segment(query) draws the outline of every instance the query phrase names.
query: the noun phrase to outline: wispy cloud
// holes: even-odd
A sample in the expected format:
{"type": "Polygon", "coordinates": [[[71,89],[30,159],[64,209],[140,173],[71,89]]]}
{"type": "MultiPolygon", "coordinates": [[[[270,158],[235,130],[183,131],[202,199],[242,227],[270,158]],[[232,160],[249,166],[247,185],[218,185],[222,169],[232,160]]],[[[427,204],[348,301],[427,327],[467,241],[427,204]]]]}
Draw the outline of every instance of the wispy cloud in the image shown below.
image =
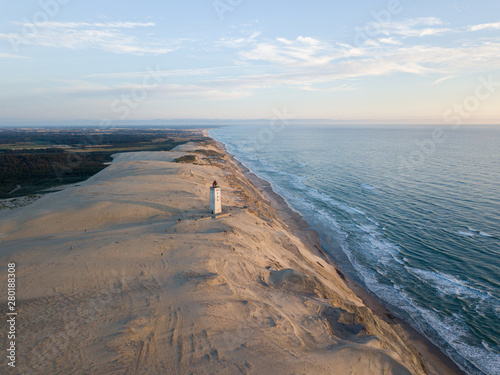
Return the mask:
{"type": "MultiPolygon", "coordinates": [[[[189,84],[161,84],[152,91],[150,99],[175,100],[184,100],[188,99],[203,100],[222,100],[237,99],[250,96],[253,92],[244,88],[237,88],[229,91],[215,85],[189,84]]],[[[47,96],[72,96],[82,98],[108,97],[112,100],[123,95],[129,95],[134,89],[142,89],[143,85],[132,83],[125,83],[105,84],[81,80],[70,80],[68,81],[59,81],[59,86],[54,88],[41,88],[36,90],[36,94],[47,96]]]]}
{"type": "MultiPolygon", "coordinates": [[[[247,66],[234,65],[232,66],[222,66],[207,68],[177,69],[163,70],[159,68],[155,70],[155,77],[167,78],[201,76],[209,76],[222,73],[227,74],[247,69],[247,66]]],[[[101,73],[90,74],[82,77],[86,79],[96,79],[119,80],[127,79],[142,80],[147,73],[143,71],[133,71],[131,72],[101,73]]]]}
{"type": "MultiPolygon", "coordinates": [[[[213,73],[214,69],[177,69],[173,70],[160,70],[155,72],[155,76],[164,78],[168,77],[189,76],[208,74],[213,73]]],[[[101,73],[91,74],[84,77],[85,78],[113,79],[141,79],[147,74],[143,71],[136,71],[132,72],[106,73],[101,73]]]]}
{"type": "Polygon", "coordinates": [[[273,63],[289,65],[295,65],[299,64],[303,66],[324,65],[336,59],[342,58],[345,55],[338,49],[336,49],[329,44],[314,38],[299,36],[295,40],[291,40],[284,38],[278,38],[274,41],[270,42],[264,42],[256,43],[254,47],[249,50],[240,51],[240,57],[246,60],[254,60],[267,61],[273,63]]]}
{"type": "Polygon", "coordinates": [[[470,26],[468,27],[468,31],[472,31],[487,30],[496,30],[500,29],[500,22],[496,22],[498,23],[489,23],[481,24],[470,26]]]}
{"type": "MultiPolygon", "coordinates": [[[[278,38],[271,40],[256,40],[239,51],[239,56],[243,61],[252,63],[257,61],[269,68],[267,73],[214,81],[213,85],[221,85],[229,89],[236,88],[257,89],[276,86],[288,86],[306,90],[326,90],[323,84],[337,82],[344,80],[357,80],[368,77],[385,76],[400,73],[423,75],[430,74],[456,75],[464,72],[485,69],[500,68],[498,57],[500,53],[500,39],[492,39],[470,42],[465,39],[453,43],[440,45],[439,39],[426,43],[419,39],[416,41],[404,38],[399,40],[391,35],[360,46],[352,46],[345,44],[323,41],[317,38],[307,37],[299,37],[295,39],[278,38]]],[[[393,30],[400,30],[400,35],[423,35],[409,30],[416,25],[440,25],[441,21],[434,18],[405,21],[405,28],[400,25],[393,26],[393,30]]],[[[433,83],[443,82],[444,78],[433,83]]]]}
{"type": "Polygon", "coordinates": [[[261,32],[253,32],[250,36],[238,37],[225,37],[216,42],[216,45],[220,47],[239,48],[254,42],[257,37],[261,35],[261,32]]]}
{"type": "Polygon", "coordinates": [[[0,53],[0,59],[4,58],[7,59],[25,59],[26,57],[21,55],[6,53],[0,53]]]}
{"type": "MultiPolygon", "coordinates": [[[[357,46],[351,46],[342,41],[325,40],[317,37],[301,36],[294,39],[282,37],[267,39],[258,32],[245,31],[243,36],[222,38],[213,44],[212,53],[223,53],[225,60],[234,62],[233,66],[164,70],[159,70],[155,73],[169,83],[154,90],[165,98],[192,99],[240,98],[248,96],[262,89],[275,88],[288,88],[306,91],[334,92],[359,90],[363,78],[405,74],[442,76],[430,84],[435,85],[466,72],[500,68],[500,37],[481,40],[464,38],[451,42],[446,38],[439,39],[439,35],[448,32],[461,32],[468,36],[466,28],[454,30],[444,27],[444,23],[436,18],[418,18],[393,23],[380,30],[370,42],[357,46]],[[433,34],[435,38],[422,38],[433,34]]],[[[36,37],[37,44],[70,48],[98,48],[109,52],[138,54],[153,53],[166,53],[173,48],[142,42],[125,31],[135,28],[154,27],[152,22],[63,23],[47,22],[36,37]]],[[[125,72],[97,73],[85,76],[81,81],[59,86],[58,93],[73,95],[116,95],[129,92],[143,79],[145,73],[138,71],[125,72]]],[[[482,24],[475,27],[492,28],[491,24],[482,24]]],[[[196,41],[191,41],[190,46],[194,48],[196,41]]]]}
{"type": "MultiPolygon", "coordinates": [[[[64,22],[49,21],[43,22],[36,23],[35,27],[40,28],[48,29],[49,28],[53,29],[70,28],[87,28],[91,27],[98,28],[114,28],[118,29],[127,28],[146,27],[150,27],[155,26],[155,22],[123,22],[123,21],[103,23],[74,22],[64,22]]],[[[14,23],[22,27],[28,27],[33,26],[33,24],[25,22],[16,22],[14,23]]]]}
{"type": "Polygon", "coordinates": [[[440,35],[448,33],[457,33],[465,31],[496,30],[500,30],[500,22],[492,23],[487,23],[455,28],[446,27],[443,21],[438,18],[432,17],[421,18],[409,19],[397,22],[392,22],[375,31],[375,34],[382,34],[387,36],[394,35],[405,38],[412,37],[420,37],[440,35]]]}
{"type": "MultiPolygon", "coordinates": [[[[234,62],[233,66],[188,69],[160,70],[156,73],[170,82],[168,86],[162,86],[164,94],[178,90],[179,98],[192,97],[244,97],[260,90],[271,88],[288,88],[307,91],[336,92],[358,90],[364,78],[387,76],[395,74],[430,75],[438,74],[443,76],[430,84],[436,85],[464,72],[500,67],[500,39],[477,40],[469,41],[466,37],[454,42],[440,42],[439,33],[460,31],[441,27],[444,23],[436,18],[419,18],[392,23],[379,32],[372,42],[357,46],[310,36],[300,36],[294,39],[281,37],[267,39],[258,32],[245,31],[243,36],[223,38],[214,43],[216,52],[229,48],[231,58],[234,62]],[[432,39],[410,38],[410,36],[436,35],[432,39]]],[[[144,72],[119,72],[87,75],[84,79],[106,83],[106,87],[93,87],[100,92],[127,89],[131,84],[117,87],[118,83],[139,80],[144,76],[144,72]]],[[[83,85],[80,92],[84,92],[88,89],[83,85]]]]}
{"type": "Polygon", "coordinates": [[[435,85],[448,80],[453,78],[456,76],[451,75],[449,76],[445,76],[438,79],[431,83],[430,85],[435,85]]]}
{"type": "Polygon", "coordinates": [[[445,27],[439,27],[443,25],[443,23],[440,19],[433,17],[421,18],[409,19],[397,22],[392,22],[386,25],[379,30],[379,33],[387,36],[396,35],[404,38],[415,37],[421,37],[437,35],[452,32],[452,29],[445,27]]]}
{"type": "Polygon", "coordinates": [[[148,42],[141,40],[134,34],[125,32],[138,27],[151,27],[155,25],[153,22],[120,22],[98,23],[76,22],[42,22],[35,25],[23,23],[18,23],[21,29],[26,28],[31,31],[28,33],[13,34],[0,33],[0,39],[11,41],[14,40],[21,44],[41,46],[55,48],[82,49],[92,48],[114,53],[126,53],[139,55],[150,54],[164,54],[174,50],[174,46],[168,46],[163,43],[148,42]],[[31,25],[33,28],[27,28],[31,25]]]}
{"type": "Polygon", "coordinates": [[[403,43],[399,41],[392,37],[389,38],[382,38],[378,39],[378,42],[384,44],[396,45],[400,45],[403,43]]]}
{"type": "Polygon", "coordinates": [[[301,88],[302,90],[309,91],[333,92],[356,91],[358,87],[358,85],[356,84],[343,84],[337,86],[325,88],[315,88],[312,86],[305,86],[301,88]]]}
{"type": "Polygon", "coordinates": [[[215,87],[212,87],[200,85],[180,85],[171,84],[160,86],[155,92],[157,96],[163,99],[168,100],[200,99],[205,100],[211,100],[215,101],[224,100],[239,99],[251,96],[253,92],[249,90],[241,89],[228,91],[226,90],[221,90],[215,87]]]}

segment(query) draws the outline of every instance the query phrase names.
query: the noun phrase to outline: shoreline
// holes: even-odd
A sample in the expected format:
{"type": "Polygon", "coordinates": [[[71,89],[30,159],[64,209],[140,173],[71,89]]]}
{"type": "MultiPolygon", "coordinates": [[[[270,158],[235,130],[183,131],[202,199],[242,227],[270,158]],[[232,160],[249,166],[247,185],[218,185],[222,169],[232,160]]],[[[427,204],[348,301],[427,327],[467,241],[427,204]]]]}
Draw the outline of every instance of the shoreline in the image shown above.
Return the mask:
{"type": "Polygon", "coordinates": [[[46,196],[30,205],[10,213],[0,221],[2,249],[0,259],[18,264],[20,325],[19,358],[24,358],[23,369],[40,374],[86,372],[101,374],[131,372],[140,373],[268,373],[287,375],[291,373],[324,374],[456,374],[421,354],[402,325],[376,313],[347,282],[345,277],[321,249],[318,234],[257,176],[251,175],[215,141],[209,140],[206,144],[188,143],[168,152],[119,153],[113,164],[80,185],[46,196]],[[214,178],[223,186],[224,214],[209,216],[207,191],[214,178]],[[175,160],[190,154],[196,155],[192,163],[180,163],[175,160]]]}
{"type": "Polygon", "coordinates": [[[330,256],[323,250],[319,233],[304,219],[302,215],[289,206],[285,199],[274,191],[270,183],[252,172],[232,154],[228,151],[223,143],[216,140],[205,133],[206,136],[214,140],[217,144],[231,159],[249,180],[268,200],[276,212],[289,227],[291,232],[295,235],[312,251],[333,266],[346,285],[363,301],[368,308],[380,318],[389,323],[395,323],[401,325],[408,334],[410,339],[422,356],[427,366],[430,374],[438,374],[449,375],[454,374],[467,375],[464,371],[445,353],[420,332],[414,328],[406,321],[394,315],[381,299],[352,280],[342,272],[330,256]]]}

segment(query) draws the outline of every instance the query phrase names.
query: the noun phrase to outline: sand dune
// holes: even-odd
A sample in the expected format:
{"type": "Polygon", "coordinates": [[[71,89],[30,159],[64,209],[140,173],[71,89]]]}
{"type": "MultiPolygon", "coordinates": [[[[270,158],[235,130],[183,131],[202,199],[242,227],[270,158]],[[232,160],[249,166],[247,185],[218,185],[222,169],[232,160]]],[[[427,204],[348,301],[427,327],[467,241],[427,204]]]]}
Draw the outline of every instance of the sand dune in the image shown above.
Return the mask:
{"type": "MultiPolygon", "coordinates": [[[[348,287],[334,266],[294,235],[259,191],[255,189],[227,155],[221,159],[198,158],[200,165],[173,163],[174,159],[200,146],[188,144],[173,152],[150,152],[118,154],[112,165],[78,186],[47,195],[29,206],[7,212],[0,221],[2,265],[16,261],[19,305],[17,368],[9,372],[19,374],[403,374],[424,374],[428,369],[402,328],[374,315],[348,287]],[[230,215],[212,218],[208,214],[209,186],[215,178],[222,187],[224,212],[230,215]]],[[[2,286],[7,281],[2,272],[2,286]]],[[[3,356],[0,366],[7,366],[3,356]]]]}

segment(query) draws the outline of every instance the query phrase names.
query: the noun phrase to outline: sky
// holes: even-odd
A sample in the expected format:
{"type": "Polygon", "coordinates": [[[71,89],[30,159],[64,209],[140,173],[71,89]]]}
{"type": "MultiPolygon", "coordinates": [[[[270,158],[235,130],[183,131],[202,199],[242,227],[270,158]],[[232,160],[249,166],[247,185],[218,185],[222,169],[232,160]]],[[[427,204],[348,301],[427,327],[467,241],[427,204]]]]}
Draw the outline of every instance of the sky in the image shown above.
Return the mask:
{"type": "Polygon", "coordinates": [[[377,0],[341,1],[311,0],[307,1],[219,0],[165,0],[161,1],[95,0],[2,0],[0,18],[0,125],[41,124],[100,124],[144,122],[229,123],[284,117],[298,121],[314,120],[335,123],[448,124],[500,124],[500,2],[496,0],[377,0]]]}

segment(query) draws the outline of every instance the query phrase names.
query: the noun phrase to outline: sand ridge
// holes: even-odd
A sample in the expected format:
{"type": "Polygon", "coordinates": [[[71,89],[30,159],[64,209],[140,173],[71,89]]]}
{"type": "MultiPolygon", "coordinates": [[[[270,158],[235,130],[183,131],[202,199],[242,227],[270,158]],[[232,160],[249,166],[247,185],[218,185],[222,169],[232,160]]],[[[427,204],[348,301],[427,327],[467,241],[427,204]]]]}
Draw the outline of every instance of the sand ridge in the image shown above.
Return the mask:
{"type": "MultiPolygon", "coordinates": [[[[47,195],[30,205],[10,211],[0,219],[1,263],[17,262],[19,310],[18,366],[11,373],[26,374],[411,374],[424,374],[427,368],[401,328],[376,317],[346,285],[334,266],[304,244],[279,217],[269,203],[228,156],[206,157],[197,153],[197,164],[174,163],[175,159],[201,148],[224,153],[216,144],[205,146],[186,144],[171,152],[148,152],[117,154],[111,166],[79,185],[47,195]],[[222,188],[224,216],[213,218],[208,214],[209,187],[215,178],[222,188]]],[[[5,286],[5,271],[0,280],[5,286]]],[[[3,357],[0,366],[6,365],[3,357]]]]}

